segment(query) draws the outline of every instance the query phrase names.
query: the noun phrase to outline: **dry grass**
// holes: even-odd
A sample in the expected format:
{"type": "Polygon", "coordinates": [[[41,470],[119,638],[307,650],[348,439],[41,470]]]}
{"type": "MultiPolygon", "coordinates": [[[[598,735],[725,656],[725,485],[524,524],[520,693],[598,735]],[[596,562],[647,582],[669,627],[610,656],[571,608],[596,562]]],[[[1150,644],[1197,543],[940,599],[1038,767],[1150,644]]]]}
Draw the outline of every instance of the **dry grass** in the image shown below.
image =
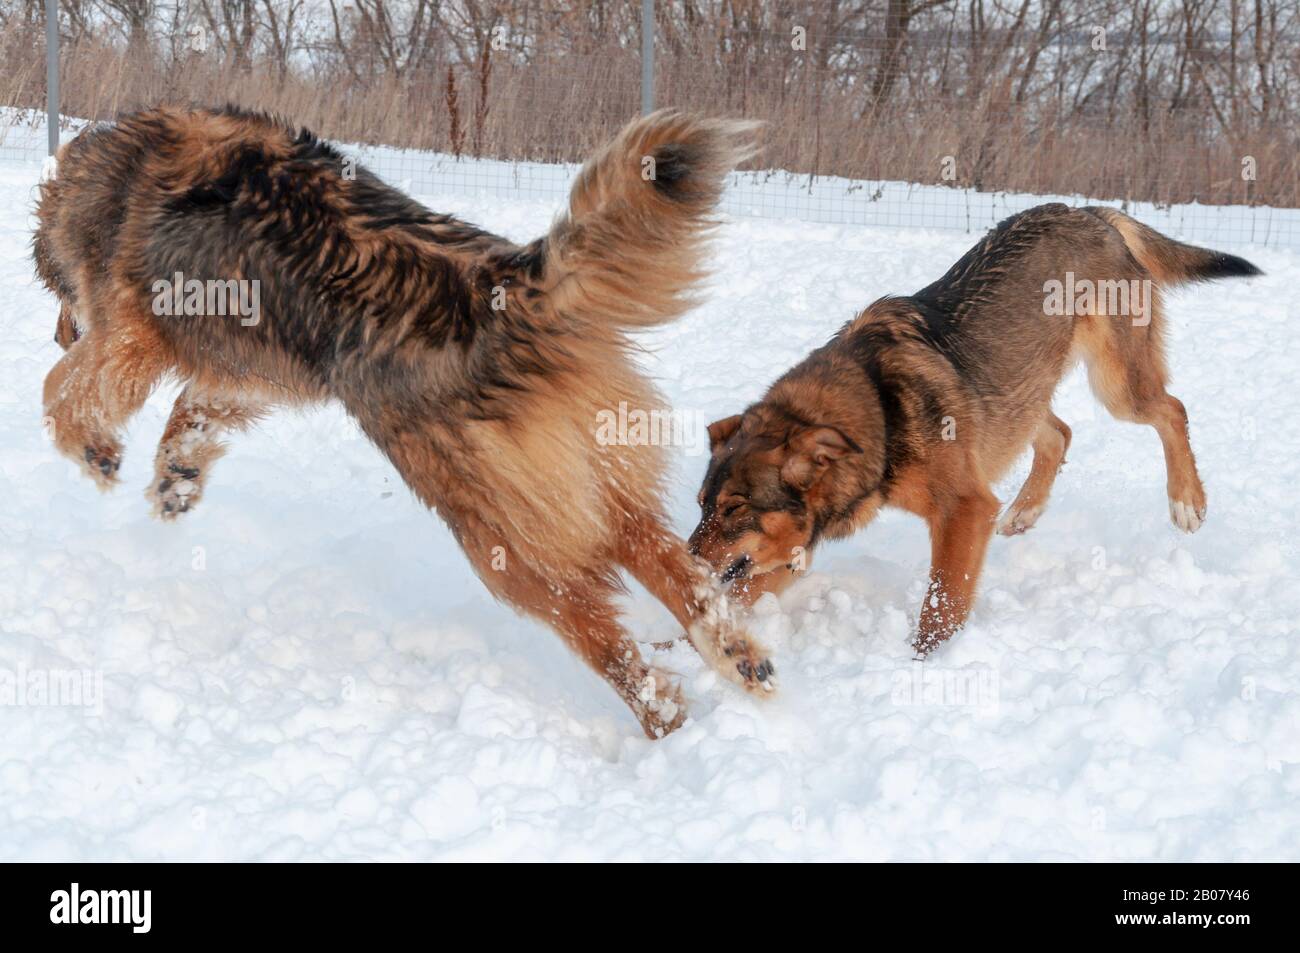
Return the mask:
{"type": "MultiPolygon", "coordinates": [[[[925,88],[926,49],[914,49],[906,75],[908,93],[872,104],[861,80],[841,70],[808,68],[784,54],[756,54],[735,62],[685,45],[666,44],[658,59],[658,102],[708,112],[757,117],[770,123],[762,165],[803,173],[969,186],[981,189],[1154,201],[1300,206],[1300,136],[1294,112],[1274,104],[1272,119],[1243,111],[1244,119],[1217,129],[1207,109],[1148,108],[1140,118],[1122,96],[1106,110],[1066,108],[1048,95],[1017,96],[1011,72],[982,84],[980,94],[925,88]],[[1243,158],[1252,156],[1258,173],[1254,181],[1242,178],[1243,158]],[[945,177],[945,157],[952,157],[953,178],[945,177]]],[[[237,70],[214,55],[194,55],[175,63],[86,39],[65,49],[62,64],[63,111],[70,115],[98,118],[159,101],[210,103],[230,102],[272,111],[338,140],[539,161],[577,161],[639,109],[639,54],[627,38],[591,41],[532,60],[489,50],[464,63],[435,57],[397,77],[388,71],[360,77],[337,66],[287,72],[266,59],[237,70]]],[[[13,29],[0,34],[0,105],[39,107],[44,103],[43,40],[38,36],[13,29]]]]}

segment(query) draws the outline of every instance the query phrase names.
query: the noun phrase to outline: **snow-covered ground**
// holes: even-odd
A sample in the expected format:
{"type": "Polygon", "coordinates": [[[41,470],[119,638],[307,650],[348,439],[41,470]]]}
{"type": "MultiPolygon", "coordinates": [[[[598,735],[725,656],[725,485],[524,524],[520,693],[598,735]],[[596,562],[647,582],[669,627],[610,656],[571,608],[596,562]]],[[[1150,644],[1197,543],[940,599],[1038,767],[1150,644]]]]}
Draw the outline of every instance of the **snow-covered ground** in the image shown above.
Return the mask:
{"type": "MultiPolygon", "coordinates": [[[[1169,310],[1172,391],[1186,403],[1211,509],[1207,526],[1189,538],[1169,524],[1159,441],[1151,430],[1110,420],[1076,371],[1061,386],[1055,409],[1074,429],[1074,443],[1048,512],[1030,534],[992,544],[978,604],[968,628],[924,666],[911,661],[908,637],[929,559],[924,526],[912,517],[890,512],[858,538],[824,548],[810,574],[780,599],[760,602],[753,627],[775,653],[783,691],[765,704],[720,683],[684,644],[653,654],[683,677],[692,720],[663,742],[648,742],[619,699],[548,631],[491,602],[445,529],[411,497],[389,466],[338,409],[276,416],[233,443],[197,509],[174,526],[152,521],[142,494],[173,389],[156,394],[128,431],[123,489],[104,497],[50,448],[40,425],[40,382],[57,357],[54,301],[34,282],[27,254],[36,163],[0,166],[0,859],[707,859],[1300,859],[1300,665],[1296,487],[1300,485],[1300,395],[1295,382],[1300,252],[1221,242],[1267,270],[1265,278],[1178,291],[1169,310]]],[[[706,304],[675,325],[646,337],[645,363],[676,407],[700,426],[755,399],[768,382],[879,294],[916,290],[940,274],[974,239],[960,232],[732,218],[721,231],[706,304]]],[[[423,200],[521,240],[543,232],[556,203],[428,194],[423,200]]],[[[682,450],[670,496],[676,529],[689,531],[704,457],[682,450]]],[[[666,613],[640,593],[629,601],[630,624],[646,643],[675,635],[666,613]]],[[[998,491],[1008,499],[1028,468],[1025,460],[998,491]]]]}

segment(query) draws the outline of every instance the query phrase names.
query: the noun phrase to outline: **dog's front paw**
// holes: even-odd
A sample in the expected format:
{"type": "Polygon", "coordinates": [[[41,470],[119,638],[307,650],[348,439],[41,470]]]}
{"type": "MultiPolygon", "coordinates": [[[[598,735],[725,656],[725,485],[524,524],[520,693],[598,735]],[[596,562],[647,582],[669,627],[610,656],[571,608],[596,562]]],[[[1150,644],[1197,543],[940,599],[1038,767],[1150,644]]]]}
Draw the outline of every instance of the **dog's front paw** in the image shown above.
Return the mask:
{"type": "Polygon", "coordinates": [[[728,626],[719,628],[697,625],[688,630],[688,637],[702,657],[717,671],[748,690],[759,693],[770,693],[776,690],[776,670],[765,649],[742,631],[728,626]]]}
{"type": "Polygon", "coordinates": [[[83,471],[103,490],[110,490],[118,481],[118,473],[121,463],[121,447],[115,441],[104,440],[85,445],[83,452],[83,471]]]}
{"type": "Polygon", "coordinates": [[[697,601],[695,613],[696,621],[686,630],[689,641],[712,668],[748,690],[763,693],[770,693],[776,690],[775,668],[765,649],[737,625],[727,598],[713,586],[712,581],[706,577],[695,593],[697,601]]]}
{"type": "Polygon", "coordinates": [[[943,640],[921,635],[919,632],[913,639],[911,645],[914,653],[913,661],[925,661],[930,654],[941,644],[943,640]]]}
{"type": "Polygon", "coordinates": [[[939,613],[923,613],[911,645],[915,653],[914,660],[923,661],[957,632],[961,625],[946,619],[939,613]]]}
{"type": "Polygon", "coordinates": [[[722,638],[722,653],[725,658],[732,661],[740,682],[749,691],[773,692],[777,688],[775,664],[768,658],[764,649],[743,633],[727,633],[722,638]]]}

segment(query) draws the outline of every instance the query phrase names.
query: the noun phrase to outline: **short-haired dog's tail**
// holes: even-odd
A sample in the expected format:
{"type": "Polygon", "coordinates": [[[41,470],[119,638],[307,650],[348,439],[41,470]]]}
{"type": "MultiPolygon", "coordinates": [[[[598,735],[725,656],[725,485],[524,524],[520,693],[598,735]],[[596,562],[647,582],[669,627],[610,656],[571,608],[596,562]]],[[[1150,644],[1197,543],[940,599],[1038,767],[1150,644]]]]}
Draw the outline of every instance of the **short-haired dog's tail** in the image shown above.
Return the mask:
{"type": "Polygon", "coordinates": [[[1104,207],[1089,207],[1082,209],[1101,219],[1118,231],[1132,254],[1159,284],[1170,285],[1232,277],[1248,277],[1262,274],[1261,270],[1250,262],[1240,257],[1178,242],[1166,236],[1120,211],[1104,207]]]}

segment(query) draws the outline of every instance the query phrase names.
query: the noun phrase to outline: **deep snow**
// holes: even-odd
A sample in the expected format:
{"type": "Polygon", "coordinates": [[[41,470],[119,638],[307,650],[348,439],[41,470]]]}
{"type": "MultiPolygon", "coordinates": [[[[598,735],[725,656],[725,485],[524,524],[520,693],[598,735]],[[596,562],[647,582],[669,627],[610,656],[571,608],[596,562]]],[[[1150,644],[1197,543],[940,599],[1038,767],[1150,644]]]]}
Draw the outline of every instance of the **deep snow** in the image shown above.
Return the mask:
{"type": "MultiPolygon", "coordinates": [[[[1300,859],[1300,717],[1295,489],[1300,483],[1300,398],[1294,380],[1300,253],[1220,242],[1266,269],[1265,278],[1176,291],[1168,311],[1173,392],[1185,401],[1210,504],[1208,525],[1189,538],[1169,524],[1159,441],[1152,430],[1110,420],[1073,372],[1054,404],[1075,438],[1047,513],[1027,536],[992,543],[978,605],[966,630],[925,665],[912,662],[907,639],[929,559],[923,524],[889,512],[860,537],[821,550],[809,575],[780,599],[760,602],[753,628],[775,653],[783,690],[766,704],[718,682],[684,643],[656,654],[658,663],[682,673],[692,720],[664,742],[649,743],[617,697],[547,630],[492,603],[449,536],[338,409],[280,414],[232,443],[197,509],[172,526],[152,521],[142,494],[174,387],[158,392],[128,430],[122,489],[105,497],[52,450],[40,426],[41,379],[57,358],[54,300],[35,283],[27,253],[37,164],[0,164],[0,683],[87,672],[77,705],[0,703],[0,859],[722,858],[741,859],[1300,859]]],[[[673,326],[645,337],[645,364],[686,419],[700,424],[735,411],[877,295],[915,290],[939,275],[975,238],[958,232],[733,218],[721,230],[705,304],[673,326]]],[[[521,240],[545,231],[556,203],[435,194],[421,199],[521,240]]],[[[681,450],[670,500],[677,530],[690,529],[703,458],[681,450]]],[[[637,638],[650,642],[676,634],[668,615],[640,593],[628,609],[637,638]]],[[[1028,469],[1025,459],[998,491],[1007,501],[1028,469]]]]}

